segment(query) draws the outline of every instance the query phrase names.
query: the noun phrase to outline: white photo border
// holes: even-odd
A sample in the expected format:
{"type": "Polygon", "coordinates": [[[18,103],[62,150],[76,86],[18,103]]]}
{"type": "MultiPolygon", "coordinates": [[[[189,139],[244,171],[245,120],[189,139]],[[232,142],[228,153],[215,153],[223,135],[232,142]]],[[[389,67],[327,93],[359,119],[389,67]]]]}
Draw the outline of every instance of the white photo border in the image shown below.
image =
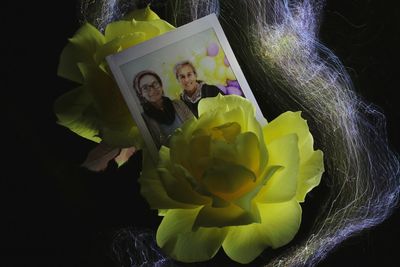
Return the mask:
{"type": "Polygon", "coordinates": [[[155,162],[158,158],[158,150],[154,141],[138,107],[141,104],[137,102],[137,97],[131,87],[127,82],[121,69],[121,66],[172,44],[177,43],[182,40],[207,30],[213,29],[220,44],[229,62],[231,68],[243,93],[245,98],[250,100],[256,107],[256,118],[262,126],[267,123],[248,84],[233,52],[218,20],[216,15],[213,13],[204,17],[184,25],[176,29],[141,43],[117,53],[106,57],[106,59],[111,70],[137,126],[141,133],[146,146],[155,162]]]}

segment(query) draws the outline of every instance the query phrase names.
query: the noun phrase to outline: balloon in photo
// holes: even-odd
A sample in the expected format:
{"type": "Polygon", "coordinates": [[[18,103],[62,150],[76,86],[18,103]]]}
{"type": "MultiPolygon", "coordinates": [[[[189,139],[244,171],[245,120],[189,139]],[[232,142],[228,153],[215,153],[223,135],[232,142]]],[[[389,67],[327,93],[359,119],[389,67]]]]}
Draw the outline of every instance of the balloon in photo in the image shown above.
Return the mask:
{"type": "Polygon", "coordinates": [[[212,42],[214,43],[210,43],[207,48],[207,55],[213,57],[217,55],[219,51],[219,47],[216,43],[212,42]]]}
{"type": "Polygon", "coordinates": [[[226,94],[231,94],[238,95],[242,96],[243,94],[241,90],[239,88],[231,86],[227,86],[229,87],[226,87],[226,94]]]}
{"type": "Polygon", "coordinates": [[[229,67],[230,65],[230,64],[225,54],[224,58],[224,62],[225,66],[229,67]]]}

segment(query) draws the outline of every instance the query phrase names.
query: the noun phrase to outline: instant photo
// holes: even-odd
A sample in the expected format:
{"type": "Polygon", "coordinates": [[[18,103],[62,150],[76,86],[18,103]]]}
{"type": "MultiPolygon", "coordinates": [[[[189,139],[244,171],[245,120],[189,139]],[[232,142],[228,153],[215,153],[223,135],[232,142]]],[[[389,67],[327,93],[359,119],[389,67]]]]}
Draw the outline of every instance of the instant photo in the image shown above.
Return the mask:
{"type": "Polygon", "coordinates": [[[211,14],[160,36],[127,49],[119,53],[107,57],[107,61],[132,115],[152,156],[156,160],[158,156],[158,151],[161,146],[168,146],[170,136],[187,120],[198,116],[197,109],[198,103],[202,98],[233,94],[248,98],[256,107],[256,117],[262,125],[266,122],[244,76],[215,14],[211,14]]]}

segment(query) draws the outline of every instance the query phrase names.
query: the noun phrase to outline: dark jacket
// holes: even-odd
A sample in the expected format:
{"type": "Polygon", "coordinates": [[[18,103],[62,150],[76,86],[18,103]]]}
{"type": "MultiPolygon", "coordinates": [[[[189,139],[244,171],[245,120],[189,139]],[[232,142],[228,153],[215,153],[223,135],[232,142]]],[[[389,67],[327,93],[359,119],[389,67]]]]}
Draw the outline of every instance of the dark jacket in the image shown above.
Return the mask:
{"type": "MultiPolygon", "coordinates": [[[[163,145],[167,145],[167,142],[169,137],[164,135],[160,129],[160,123],[143,112],[142,115],[150,132],[152,137],[155,144],[158,149],[163,145]]],[[[184,103],[178,99],[174,99],[176,100],[172,100],[172,104],[175,111],[175,116],[179,117],[181,121],[185,121],[193,117],[193,115],[184,103]]]]}
{"type": "Polygon", "coordinates": [[[201,98],[195,102],[194,103],[186,99],[185,98],[183,94],[185,93],[182,93],[181,95],[181,99],[189,108],[196,117],[198,117],[198,105],[199,101],[203,98],[210,97],[214,97],[220,94],[224,95],[224,93],[217,87],[213,85],[210,85],[203,83],[201,89],[201,98]]]}

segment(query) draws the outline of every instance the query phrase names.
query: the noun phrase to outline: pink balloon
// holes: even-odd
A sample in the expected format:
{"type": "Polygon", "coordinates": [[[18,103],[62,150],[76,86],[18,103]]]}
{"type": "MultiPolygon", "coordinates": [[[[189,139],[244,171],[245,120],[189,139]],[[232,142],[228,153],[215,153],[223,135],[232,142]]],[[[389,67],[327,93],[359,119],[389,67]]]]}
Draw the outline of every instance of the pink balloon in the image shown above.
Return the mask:
{"type": "Polygon", "coordinates": [[[217,55],[219,51],[219,46],[215,43],[210,43],[207,49],[207,55],[213,57],[217,55]]]}
{"type": "Polygon", "coordinates": [[[224,58],[224,62],[225,66],[229,67],[230,65],[230,64],[225,54],[224,58]]]}
{"type": "Polygon", "coordinates": [[[243,95],[242,91],[239,88],[235,87],[229,86],[225,89],[227,89],[226,92],[226,94],[230,95],[232,94],[241,96],[243,95]]]}

